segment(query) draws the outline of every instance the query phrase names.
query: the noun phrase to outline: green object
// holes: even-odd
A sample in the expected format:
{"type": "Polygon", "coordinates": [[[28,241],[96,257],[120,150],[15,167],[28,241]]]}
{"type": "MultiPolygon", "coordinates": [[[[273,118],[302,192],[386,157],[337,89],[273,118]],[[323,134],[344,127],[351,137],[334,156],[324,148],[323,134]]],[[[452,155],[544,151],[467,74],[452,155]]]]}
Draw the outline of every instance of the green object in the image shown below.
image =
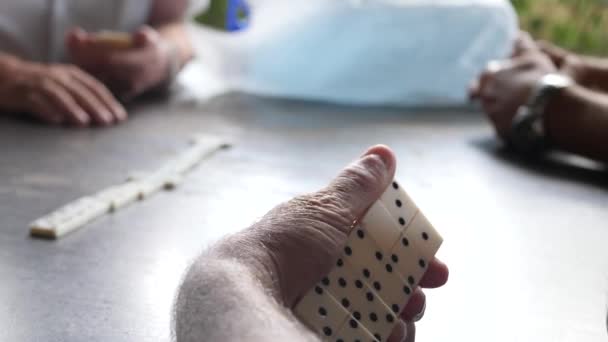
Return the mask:
{"type": "Polygon", "coordinates": [[[195,17],[195,21],[201,24],[216,28],[217,29],[229,31],[237,31],[245,29],[248,26],[250,17],[250,9],[245,0],[211,0],[208,9],[204,12],[195,17]]]}
{"type": "Polygon", "coordinates": [[[522,29],[529,31],[537,39],[542,39],[550,41],[567,49],[581,53],[606,56],[608,52],[608,3],[604,0],[511,0],[519,14],[522,29]]]}

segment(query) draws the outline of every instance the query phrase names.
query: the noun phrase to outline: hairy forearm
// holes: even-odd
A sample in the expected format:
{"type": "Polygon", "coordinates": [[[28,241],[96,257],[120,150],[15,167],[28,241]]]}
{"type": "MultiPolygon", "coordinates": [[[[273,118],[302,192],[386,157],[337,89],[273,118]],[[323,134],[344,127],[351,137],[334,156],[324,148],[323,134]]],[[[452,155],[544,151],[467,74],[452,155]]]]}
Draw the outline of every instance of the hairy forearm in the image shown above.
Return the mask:
{"type": "Polygon", "coordinates": [[[548,105],[546,119],[546,124],[549,137],[552,142],[557,148],[608,163],[608,95],[600,93],[578,86],[574,86],[565,90],[560,96],[553,99],[548,105]]]}
{"type": "Polygon", "coordinates": [[[294,319],[289,310],[281,306],[267,290],[254,273],[253,269],[236,260],[218,258],[208,255],[203,255],[192,265],[181,286],[175,306],[174,333],[177,342],[224,341],[249,341],[253,342],[272,341],[319,341],[294,319]]]}

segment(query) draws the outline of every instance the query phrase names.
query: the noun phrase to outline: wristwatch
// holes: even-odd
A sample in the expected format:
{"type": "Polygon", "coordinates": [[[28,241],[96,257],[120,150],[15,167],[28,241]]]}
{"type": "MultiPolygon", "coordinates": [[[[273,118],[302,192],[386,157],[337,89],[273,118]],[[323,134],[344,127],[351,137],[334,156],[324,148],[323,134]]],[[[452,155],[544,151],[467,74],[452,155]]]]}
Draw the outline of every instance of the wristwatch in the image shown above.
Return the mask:
{"type": "Polygon", "coordinates": [[[535,157],[540,155],[548,149],[549,143],[547,139],[544,118],[547,105],[552,98],[560,93],[566,88],[574,84],[574,82],[570,77],[560,74],[552,73],[544,76],[539,80],[530,97],[527,104],[520,107],[513,120],[509,140],[509,144],[516,150],[528,156],[535,157]]]}

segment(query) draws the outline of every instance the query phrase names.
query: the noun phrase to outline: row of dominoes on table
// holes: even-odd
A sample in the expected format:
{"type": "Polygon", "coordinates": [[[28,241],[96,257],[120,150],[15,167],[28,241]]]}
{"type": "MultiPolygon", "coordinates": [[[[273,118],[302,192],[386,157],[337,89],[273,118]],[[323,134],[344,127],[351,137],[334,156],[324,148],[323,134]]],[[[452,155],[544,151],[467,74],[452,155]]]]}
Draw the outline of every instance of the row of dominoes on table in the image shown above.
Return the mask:
{"type": "Polygon", "coordinates": [[[200,135],[192,138],[190,146],[175,157],[171,159],[158,169],[149,173],[142,173],[130,176],[125,183],[112,186],[92,195],[80,198],[31,223],[30,228],[30,234],[35,237],[50,239],[56,239],[83,226],[101,216],[118,210],[136,201],[145,199],[163,189],[171,189],[177,187],[188,172],[204,159],[219,150],[230,146],[226,141],[217,137],[200,135]]]}
{"type": "Polygon", "coordinates": [[[393,182],[380,198],[370,209],[349,235],[340,256],[336,261],[333,270],[321,280],[301,298],[293,311],[301,321],[327,341],[347,342],[362,341],[386,341],[398,322],[400,314],[411,297],[443,241],[441,237],[397,182],[393,182]]]}

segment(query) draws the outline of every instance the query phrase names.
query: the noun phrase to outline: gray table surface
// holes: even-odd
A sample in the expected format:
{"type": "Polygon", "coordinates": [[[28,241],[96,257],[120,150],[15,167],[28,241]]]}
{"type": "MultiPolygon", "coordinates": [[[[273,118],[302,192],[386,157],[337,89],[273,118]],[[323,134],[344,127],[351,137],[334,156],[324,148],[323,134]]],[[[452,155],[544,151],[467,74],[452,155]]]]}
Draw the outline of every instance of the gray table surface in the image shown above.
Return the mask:
{"type": "Polygon", "coordinates": [[[428,313],[419,328],[419,341],[605,341],[608,282],[608,176],[601,170],[550,163],[530,166],[499,151],[489,128],[480,114],[456,110],[363,109],[262,99],[232,94],[200,106],[153,104],[138,107],[126,124],[110,129],[76,130],[52,128],[10,118],[0,118],[0,341],[170,341],[171,303],[186,265],[206,246],[226,234],[240,230],[280,202],[324,186],[340,168],[372,144],[384,143],[394,147],[399,159],[398,177],[446,240],[439,256],[451,266],[451,280],[445,288],[428,292],[428,313]],[[28,238],[27,223],[69,201],[123,180],[128,171],[153,169],[185,145],[190,133],[205,132],[229,136],[237,142],[233,149],[219,154],[196,169],[179,189],[159,195],[101,219],[59,241],[44,241],[28,238]]]}

